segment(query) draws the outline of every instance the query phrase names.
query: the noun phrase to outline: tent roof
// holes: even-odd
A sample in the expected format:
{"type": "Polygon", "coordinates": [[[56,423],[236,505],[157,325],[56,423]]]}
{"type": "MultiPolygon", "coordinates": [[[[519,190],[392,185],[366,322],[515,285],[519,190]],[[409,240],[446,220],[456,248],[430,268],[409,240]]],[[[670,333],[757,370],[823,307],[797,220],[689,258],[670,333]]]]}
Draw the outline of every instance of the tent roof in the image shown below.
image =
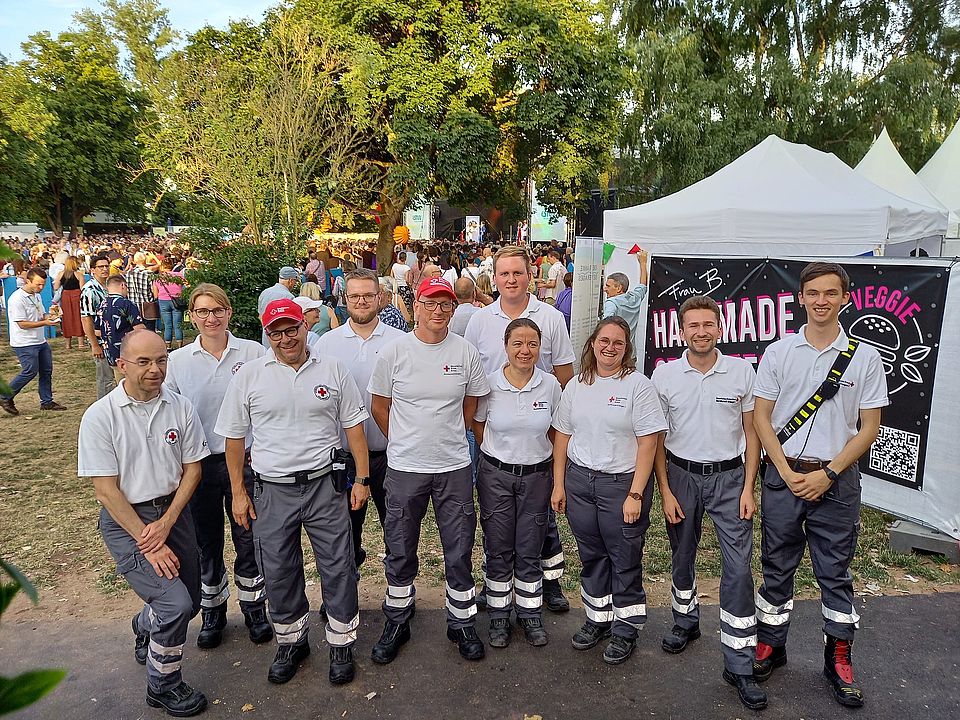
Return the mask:
{"type": "Polygon", "coordinates": [[[882,188],[909,200],[934,208],[945,210],[945,206],[929,190],[905,162],[884,127],[869,150],[856,166],[854,170],[882,188]]]}
{"type": "Polygon", "coordinates": [[[939,201],[952,212],[950,236],[955,237],[959,235],[956,225],[960,211],[960,121],[958,121],[942,145],[919,172],[917,176],[939,201]]]}
{"type": "Polygon", "coordinates": [[[663,252],[698,254],[767,255],[772,253],[814,255],[855,255],[870,252],[878,245],[943,234],[948,221],[944,210],[927,207],[882,189],[848,167],[835,156],[771,136],[711,176],[672,195],[639,206],[604,212],[604,238],[609,242],[629,245],[636,243],[663,252]]]}

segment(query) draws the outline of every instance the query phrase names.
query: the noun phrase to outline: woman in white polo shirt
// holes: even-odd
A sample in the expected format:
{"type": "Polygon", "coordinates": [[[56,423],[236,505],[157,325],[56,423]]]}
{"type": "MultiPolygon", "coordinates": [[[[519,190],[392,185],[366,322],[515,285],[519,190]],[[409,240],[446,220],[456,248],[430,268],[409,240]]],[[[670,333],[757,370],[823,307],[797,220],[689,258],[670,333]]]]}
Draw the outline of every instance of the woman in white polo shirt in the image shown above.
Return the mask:
{"type": "Polygon", "coordinates": [[[527,641],[536,647],[547,644],[547,635],[542,624],[542,596],[543,574],[540,557],[546,531],[551,488],[552,440],[551,418],[561,398],[561,387],[556,377],[536,367],[541,340],[541,329],[530,318],[518,318],[508,324],[503,338],[508,364],[487,377],[492,392],[480,400],[474,419],[474,432],[481,451],[477,481],[486,556],[485,584],[490,622],[489,639],[492,647],[506,648],[511,638],[510,613],[514,609],[527,641]]]}
{"type": "Polygon", "coordinates": [[[626,662],[635,647],[638,630],[646,621],[645,594],[642,583],[642,554],[653,489],[650,480],[659,432],[668,428],[653,384],[635,368],[629,325],[619,316],[602,319],[584,345],[579,376],[567,384],[552,423],[556,431],[554,446],[554,488],[551,500],[555,512],[566,512],[582,560],[581,593],[587,620],[571,641],[576,650],[592,649],[602,638],[611,637],[602,657],[609,665],[626,662]]]}

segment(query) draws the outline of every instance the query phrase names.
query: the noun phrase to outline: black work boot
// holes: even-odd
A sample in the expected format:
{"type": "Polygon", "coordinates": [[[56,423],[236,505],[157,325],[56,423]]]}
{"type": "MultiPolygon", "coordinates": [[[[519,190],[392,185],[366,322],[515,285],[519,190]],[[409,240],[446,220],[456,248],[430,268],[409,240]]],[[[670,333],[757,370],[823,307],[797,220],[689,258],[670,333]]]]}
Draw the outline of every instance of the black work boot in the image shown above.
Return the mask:
{"type": "Polygon", "coordinates": [[[226,611],[226,605],[225,603],[215,608],[202,610],[202,626],[197,639],[197,646],[202,649],[210,649],[218,647],[222,643],[223,632],[227,624],[226,611]]]}
{"type": "Polygon", "coordinates": [[[474,627],[469,627],[456,630],[449,628],[447,630],[447,636],[450,641],[456,643],[460,654],[464,659],[471,660],[480,660],[484,658],[485,654],[485,648],[474,627]]]}
{"type": "Polygon", "coordinates": [[[631,655],[636,645],[636,640],[613,635],[604,651],[602,658],[604,662],[610,665],[617,665],[626,661],[631,655]]]}
{"type": "Polygon", "coordinates": [[[570,605],[560,586],[559,580],[544,580],[542,592],[544,602],[548,610],[557,613],[563,613],[569,611],[570,605]]]}
{"type": "Polygon", "coordinates": [[[701,636],[701,632],[698,625],[688,629],[674,624],[670,634],[663,637],[661,642],[661,646],[664,651],[673,654],[678,654],[684,651],[687,645],[701,636]]]}
{"type": "Polygon", "coordinates": [[[288,682],[294,677],[298,670],[299,664],[309,656],[311,651],[308,638],[305,636],[301,641],[295,644],[279,644],[275,658],[268,671],[268,681],[275,684],[283,684],[288,682]]]}
{"type": "Polygon", "coordinates": [[[852,661],[852,640],[843,640],[827,635],[824,656],[824,676],[831,682],[837,702],[843,706],[853,708],[862,707],[864,703],[862,691],[854,681],[852,661]]]}
{"type": "Polygon", "coordinates": [[[765,692],[756,682],[753,675],[742,675],[732,673],[724,668],[722,675],[724,681],[736,688],[741,702],[745,706],[750,709],[757,710],[764,709],[767,705],[767,697],[765,692]]]}
{"type": "Polygon", "coordinates": [[[548,642],[548,637],[540,617],[533,618],[519,618],[518,623],[523,630],[526,641],[531,645],[537,647],[545,646],[548,642]]]}
{"type": "Polygon", "coordinates": [[[351,647],[347,646],[330,646],[330,655],[329,680],[333,685],[341,685],[349,683],[354,679],[355,673],[355,665],[351,647]]]}
{"type": "Polygon", "coordinates": [[[176,717],[191,717],[204,711],[207,706],[207,700],[204,694],[181,681],[179,685],[169,690],[163,691],[154,691],[148,685],[146,693],[146,703],[151,707],[158,708],[162,707],[170,715],[176,717]]]}
{"type": "Polygon", "coordinates": [[[135,659],[138,664],[145,665],[149,654],[149,647],[150,633],[141,630],[139,624],[139,613],[133,616],[132,623],[132,627],[135,637],[135,659]]]}
{"type": "Polygon", "coordinates": [[[250,639],[253,643],[258,644],[264,643],[269,641],[275,636],[272,627],[267,619],[265,608],[261,606],[247,610],[243,611],[245,625],[247,626],[250,639]]]}
{"type": "Polygon", "coordinates": [[[510,643],[512,632],[512,628],[508,617],[490,619],[489,640],[491,647],[500,648],[506,648],[510,643]]]}
{"type": "Polygon", "coordinates": [[[753,662],[753,675],[755,680],[761,683],[766,681],[772,674],[774,669],[782,666],[787,663],[787,656],[785,646],[774,647],[762,642],[758,642],[755,651],[755,656],[753,662]]]}
{"type": "Polygon", "coordinates": [[[578,650],[586,650],[594,647],[603,639],[610,637],[611,631],[611,625],[607,624],[601,625],[587,620],[584,624],[574,635],[572,639],[572,646],[578,650]]]}
{"type": "Polygon", "coordinates": [[[372,649],[371,658],[376,664],[388,664],[395,660],[401,646],[410,640],[411,635],[409,623],[405,622],[401,624],[386,621],[382,635],[372,649]]]}

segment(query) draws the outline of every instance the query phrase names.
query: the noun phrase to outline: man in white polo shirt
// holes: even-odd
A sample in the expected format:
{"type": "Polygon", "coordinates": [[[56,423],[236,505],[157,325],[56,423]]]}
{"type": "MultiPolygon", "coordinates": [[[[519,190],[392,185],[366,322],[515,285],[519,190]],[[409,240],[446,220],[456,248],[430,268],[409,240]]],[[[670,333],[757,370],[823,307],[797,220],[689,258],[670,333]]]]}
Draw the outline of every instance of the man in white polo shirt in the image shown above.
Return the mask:
{"type": "Polygon", "coordinates": [[[680,359],[658,366],[651,376],[670,429],[659,437],[655,467],[672,553],[672,583],[674,628],[662,641],[662,648],[668,653],[679,653],[700,636],[698,599],[694,567],[705,510],[714,522],[723,560],[720,585],[721,648],[724,660],[723,679],[736,687],[744,705],[754,710],[766,707],[766,694],[754,682],[752,665],[756,634],[751,563],[753,544],[754,487],[759,461],[759,443],[753,424],[755,370],[747,360],[722,355],[715,347],[721,336],[720,309],[714,300],[705,296],[688,297],[678,312],[682,335],[688,347],[680,359]]]}
{"type": "MultiPolygon", "coordinates": [[[[345,275],[345,294],[349,319],[345,324],[328,332],[319,338],[316,347],[321,356],[339,359],[354,378],[369,408],[371,400],[368,385],[376,362],[382,349],[407,334],[380,321],[377,312],[378,279],[374,270],[358,269],[345,275]]],[[[384,484],[387,462],[386,453],[387,441],[372,417],[363,423],[370,460],[370,492],[382,527],[385,521],[386,507],[384,484]]],[[[367,555],[361,545],[363,524],[366,516],[367,503],[351,512],[351,517],[356,565],[360,566],[367,555]]]]}
{"type": "Polygon", "coordinates": [[[52,352],[45,336],[46,327],[59,327],[59,318],[45,313],[39,295],[46,283],[47,277],[43,270],[32,268],[27,273],[25,285],[10,295],[9,310],[10,344],[21,365],[21,372],[9,383],[13,393],[9,396],[0,395],[0,408],[12,415],[18,415],[19,411],[14,404],[14,397],[35,377],[39,375],[40,409],[65,411],[67,409],[54,401],[52,393],[52,381],[53,363],[52,352]]]}
{"type": "MultiPolygon", "coordinates": [[[[545,372],[554,373],[563,388],[573,375],[574,352],[562,313],[527,292],[532,276],[530,259],[526,250],[517,246],[504,246],[493,257],[494,280],[500,293],[498,300],[477,312],[470,318],[464,337],[478,349],[485,373],[489,375],[500,370],[507,362],[503,339],[506,328],[511,321],[520,317],[527,317],[536,323],[543,334],[537,366],[545,372]]],[[[543,599],[548,609],[555,612],[569,611],[569,603],[559,586],[564,568],[564,558],[554,511],[549,509],[548,528],[541,557],[544,572],[543,599]]]]}
{"type": "Polygon", "coordinates": [[[384,630],[371,655],[375,663],[386,664],[394,660],[401,646],[410,639],[409,621],[414,611],[415,593],[414,583],[419,568],[418,547],[421,525],[431,498],[444,552],[446,584],[447,635],[465,659],[478,660],[484,657],[484,647],[475,630],[475,588],[472,573],[472,551],[477,520],[473,500],[472,470],[465,430],[466,421],[473,419],[479,397],[490,392],[477,349],[448,329],[457,302],[452,286],[442,278],[426,278],[419,285],[416,297],[417,329],[382,349],[367,388],[372,396],[372,414],[387,440],[385,570],[388,585],[383,608],[386,619],[384,630]]]}
{"type": "Polygon", "coordinates": [[[852,646],[859,617],[854,606],[853,581],[850,569],[858,537],[861,494],[858,461],[879,435],[881,408],[888,404],[886,378],[878,351],[870,345],[849,340],[838,321],[839,312],[849,301],[849,277],[841,264],[818,262],[807,265],[800,273],[800,302],[807,314],[807,322],[799,331],[768,346],[758,369],[756,387],[755,426],[768,460],[762,486],[762,556],[763,583],[756,597],[758,636],[753,673],[759,682],[768,678],[775,668],[786,664],[786,643],[792,606],[795,573],[807,544],[821,595],[825,637],[824,674],[831,683],[837,702],[846,707],[862,707],[864,695],[853,679],[852,646]]]}
{"type": "Polygon", "coordinates": [[[147,705],[164,708],[170,715],[185,717],[198,714],[207,707],[205,696],[182,681],[181,664],[188,624],[200,608],[200,580],[196,535],[188,503],[200,479],[200,461],[209,454],[200,420],[190,401],[163,386],[168,361],[166,344],[156,333],[141,329],[124,336],[118,367],[124,378],[119,386],[87,409],[81,421],[78,445],[78,476],[91,478],[101,508],[98,525],[107,547],[117,564],[117,569],[146,605],[132,620],[136,661],[147,666],[147,705]]]}
{"type": "Polygon", "coordinates": [[[291,298],[269,302],[261,318],[272,352],[242,365],[229,385],[214,431],[225,438],[225,453],[231,481],[234,520],[246,529],[253,522],[254,542],[264,576],[269,609],[279,646],[267,680],[280,685],[294,678],[300,662],[310,654],[308,631],[309,602],[306,595],[301,538],[304,529],[315,553],[327,617],[326,638],[330,648],[329,682],[342,685],[353,680],[355,672],[352,650],[359,624],[357,582],[345,484],[334,471],[333,452],[340,447],[340,432],[343,428],[356,462],[358,476],[352,490],[350,507],[358,509],[369,497],[367,448],[362,423],[369,417],[353,377],[337,359],[323,357],[308,348],[302,309],[291,298]],[[244,485],[245,438],[252,432],[250,456],[255,478],[252,503],[244,485]]]}

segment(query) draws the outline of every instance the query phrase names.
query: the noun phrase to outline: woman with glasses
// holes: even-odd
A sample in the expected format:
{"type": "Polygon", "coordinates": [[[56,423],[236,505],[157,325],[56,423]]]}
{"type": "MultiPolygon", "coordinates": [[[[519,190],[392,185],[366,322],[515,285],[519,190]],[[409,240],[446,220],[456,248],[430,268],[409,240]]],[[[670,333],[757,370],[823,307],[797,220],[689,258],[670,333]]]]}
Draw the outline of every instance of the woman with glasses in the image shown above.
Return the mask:
{"type": "Polygon", "coordinates": [[[646,621],[645,594],[642,583],[642,553],[649,517],[653,486],[650,479],[659,433],[667,429],[659,398],[650,380],[636,370],[627,322],[616,316],[602,319],[584,345],[579,376],[567,383],[554,419],[554,487],[551,501],[555,512],[565,512],[577,543],[583,567],[581,574],[581,593],[587,620],[571,641],[576,650],[589,650],[604,638],[611,637],[602,659],[611,666],[628,660],[635,646],[638,633],[646,621]]]}
{"type": "MultiPolygon", "coordinates": [[[[202,627],[196,643],[201,648],[215,648],[220,644],[226,624],[227,600],[230,594],[224,558],[224,513],[226,508],[236,554],[234,577],[239,603],[252,641],[259,644],[268,641],[274,636],[266,617],[264,579],[255,559],[252,531],[236,523],[231,513],[232,495],[225,455],[225,439],[213,431],[230,380],[245,362],[262,356],[266,351],[262,344],[235,337],[228,328],[232,314],[232,305],[226,293],[217,285],[204,283],[197,286],[189,297],[190,317],[199,334],[194,342],[170,354],[165,385],[191,400],[199,415],[211,455],[201,461],[202,479],[190,502],[200,551],[202,627]]],[[[244,468],[244,480],[248,492],[252,497],[253,475],[247,464],[244,468]]]]}
{"type": "Polygon", "coordinates": [[[492,392],[480,400],[473,427],[480,451],[477,485],[485,543],[486,566],[485,581],[488,613],[491,619],[489,634],[491,647],[506,648],[511,638],[510,614],[513,608],[528,643],[535,646],[546,646],[548,639],[542,623],[543,575],[541,552],[547,532],[547,521],[551,490],[552,438],[551,418],[560,401],[561,387],[554,375],[546,373],[536,366],[542,337],[540,327],[528,318],[518,318],[508,323],[504,336],[507,364],[487,377],[492,392]]]}
{"type": "MultiPolygon", "coordinates": [[[[322,307],[318,307],[311,311],[317,314],[312,324],[308,323],[309,330],[318,337],[323,335],[330,330],[339,327],[340,323],[333,309],[328,305],[324,304],[322,307]]],[[[314,301],[323,302],[324,300],[320,286],[316,283],[310,282],[305,282],[301,285],[300,292],[300,298],[308,298],[314,301]]],[[[305,320],[308,319],[305,312],[305,320]]]]}

